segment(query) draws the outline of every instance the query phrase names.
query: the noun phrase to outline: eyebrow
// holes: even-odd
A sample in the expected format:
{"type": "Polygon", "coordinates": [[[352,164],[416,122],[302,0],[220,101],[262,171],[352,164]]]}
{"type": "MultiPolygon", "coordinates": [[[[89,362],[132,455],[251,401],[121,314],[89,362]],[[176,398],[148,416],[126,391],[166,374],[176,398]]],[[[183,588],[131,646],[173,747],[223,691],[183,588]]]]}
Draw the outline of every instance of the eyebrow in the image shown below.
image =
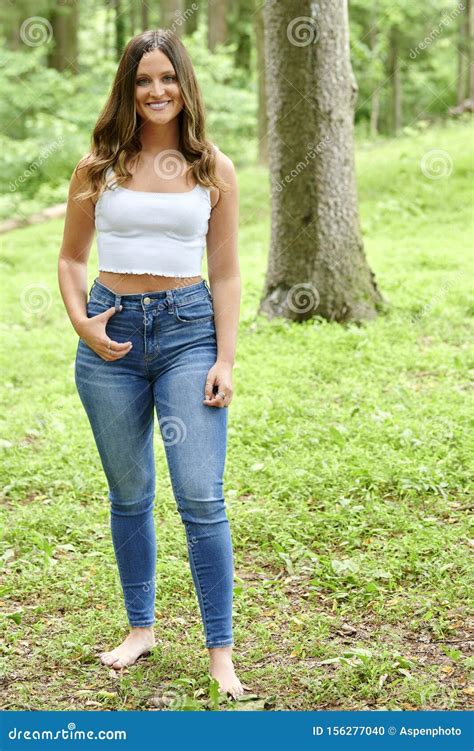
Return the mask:
{"type": "MultiPolygon", "coordinates": [[[[175,75],[175,71],[171,70],[166,70],[160,75],[164,75],[169,74],[175,75]]],[[[141,73],[137,73],[137,77],[142,76],[149,76],[150,74],[143,72],[141,73]]]]}

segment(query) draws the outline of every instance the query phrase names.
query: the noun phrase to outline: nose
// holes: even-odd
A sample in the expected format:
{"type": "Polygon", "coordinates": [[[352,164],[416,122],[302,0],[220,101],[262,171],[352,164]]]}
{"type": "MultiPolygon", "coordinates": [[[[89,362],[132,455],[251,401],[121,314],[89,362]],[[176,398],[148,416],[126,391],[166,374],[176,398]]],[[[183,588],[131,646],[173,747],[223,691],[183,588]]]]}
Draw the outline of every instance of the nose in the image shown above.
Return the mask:
{"type": "Polygon", "coordinates": [[[157,98],[160,98],[161,96],[164,92],[165,88],[159,81],[155,81],[152,86],[151,90],[151,94],[157,98]]]}

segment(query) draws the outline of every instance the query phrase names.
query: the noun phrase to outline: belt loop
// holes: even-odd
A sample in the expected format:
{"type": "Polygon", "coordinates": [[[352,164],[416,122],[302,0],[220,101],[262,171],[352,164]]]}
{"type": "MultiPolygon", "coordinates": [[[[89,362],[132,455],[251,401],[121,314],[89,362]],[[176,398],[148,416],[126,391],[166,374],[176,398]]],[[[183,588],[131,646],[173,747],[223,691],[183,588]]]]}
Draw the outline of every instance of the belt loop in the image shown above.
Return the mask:
{"type": "Polygon", "coordinates": [[[121,295],[117,294],[115,296],[115,311],[118,312],[120,307],[121,299],[121,295]]]}
{"type": "Polygon", "coordinates": [[[168,307],[168,309],[172,311],[173,310],[174,300],[174,296],[173,291],[171,288],[170,290],[166,290],[166,303],[168,307]]]}

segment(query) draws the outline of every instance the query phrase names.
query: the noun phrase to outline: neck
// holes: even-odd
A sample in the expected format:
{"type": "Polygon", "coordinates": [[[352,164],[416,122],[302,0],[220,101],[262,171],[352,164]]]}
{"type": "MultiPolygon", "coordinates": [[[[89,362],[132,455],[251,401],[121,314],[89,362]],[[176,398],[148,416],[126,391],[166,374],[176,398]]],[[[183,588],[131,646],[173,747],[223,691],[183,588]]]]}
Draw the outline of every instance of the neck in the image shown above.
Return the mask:
{"type": "Polygon", "coordinates": [[[162,151],[170,149],[175,150],[179,150],[179,129],[178,118],[174,118],[171,122],[160,124],[151,123],[148,121],[143,124],[140,129],[140,139],[142,146],[142,153],[156,154],[162,151]]]}

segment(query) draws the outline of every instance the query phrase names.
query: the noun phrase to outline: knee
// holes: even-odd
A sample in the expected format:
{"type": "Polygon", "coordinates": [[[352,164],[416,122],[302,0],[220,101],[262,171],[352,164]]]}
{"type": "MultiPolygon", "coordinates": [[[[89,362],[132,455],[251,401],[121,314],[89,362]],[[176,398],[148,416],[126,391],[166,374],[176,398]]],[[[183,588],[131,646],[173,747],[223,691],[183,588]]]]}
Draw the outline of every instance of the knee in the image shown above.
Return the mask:
{"type": "Polygon", "coordinates": [[[154,495],[140,500],[118,498],[115,494],[109,492],[110,507],[111,513],[117,516],[135,516],[152,512],[154,507],[154,495]]]}
{"type": "Polygon", "coordinates": [[[214,499],[216,498],[194,497],[180,495],[177,499],[177,507],[183,521],[205,524],[214,524],[227,521],[225,498],[214,499]]]}

